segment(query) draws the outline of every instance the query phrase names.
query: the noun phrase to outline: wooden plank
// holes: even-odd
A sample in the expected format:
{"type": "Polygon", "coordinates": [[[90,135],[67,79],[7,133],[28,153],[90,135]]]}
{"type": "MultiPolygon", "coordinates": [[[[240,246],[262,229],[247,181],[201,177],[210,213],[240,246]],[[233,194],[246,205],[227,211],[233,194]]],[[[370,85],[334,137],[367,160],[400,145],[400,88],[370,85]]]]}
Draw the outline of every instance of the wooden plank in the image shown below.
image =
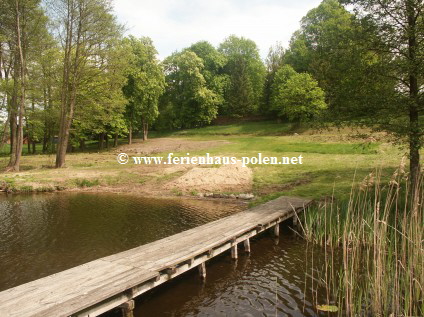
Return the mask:
{"type": "Polygon", "coordinates": [[[310,201],[297,198],[281,197],[262,205],[156,241],[151,243],[96,260],[59,273],[0,292],[0,316],[4,317],[49,316],[67,316],[81,312],[86,315],[95,316],[114,305],[119,305],[131,300],[135,292],[139,294],[179,274],[193,267],[194,264],[199,265],[201,275],[205,275],[204,261],[226,250],[231,249],[233,258],[237,257],[237,243],[244,242],[246,252],[250,251],[249,238],[265,228],[273,226],[277,228],[279,222],[294,215],[296,211],[306,206],[310,201]],[[159,277],[158,272],[167,273],[159,277]]]}
{"type": "Polygon", "coordinates": [[[123,291],[155,276],[155,273],[139,269],[132,268],[121,265],[105,262],[101,260],[92,261],[89,266],[78,267],[56,274],[54,279],[48,279],[44,278],[17,287],[4,292],[7,296],[0,293],[0,316],[20,316],[21,312],[15,313],[16,307],[24,307],[28,305],[28,301],[31,302],[30,311],[32,316],[59,316],[62,309],[65,315],[69,315],[101,300],[103,300],[115,294],[119,291],[123,291]],[[46,311],[52,311],[52,314],[46,314],[46,311]],[[84,298],[84,304],[81,303],[81,298],[84,298]],[[76,311],[72,308],[78,306],[76,311]]]}

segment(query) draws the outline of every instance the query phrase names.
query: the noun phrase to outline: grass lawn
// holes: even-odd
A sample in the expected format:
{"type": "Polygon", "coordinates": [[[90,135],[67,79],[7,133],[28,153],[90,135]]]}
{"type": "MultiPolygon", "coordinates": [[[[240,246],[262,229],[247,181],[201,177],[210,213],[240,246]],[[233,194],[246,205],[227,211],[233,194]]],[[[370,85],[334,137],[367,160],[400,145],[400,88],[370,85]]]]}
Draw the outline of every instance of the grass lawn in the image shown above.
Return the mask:
{"type": "MultiPolygon", "coordinates": [[[[260,153],[264,156],[283,157],[303,156],[303,165],[250,165],[254,174],[253,192],[261,198],[256,202],[268,200],[281,195],[294,195],[315,198],[320,198],[334,194],[338,200],[348,196],[354,177],[359,182],[377,167],[381,169],[386,181],[399,164],[405,152],[389,144],[383,135],[374,135],[374,139],[358,139],[353,136],[354,132],[346,129],[339,131],[335,129],[321,132],[303,128],[294,130],[293,126],[286,123],[256,122],[222,126],[216,126],[166,133],[151,133],[151,137],[157,138],[163,137],[179,139],[183,138],[195,141],[224,140],[229,142],[206,149],[188,151],[191,155],[203,155],[207,152],[214,156],[254,157],[260,153]]],[[[48,168],[54,164],[54,155],[25,155],[22,159],[22,173],[0,173],[0,179],[10,183],[17,188],[28,188],[33,182],[48,186],[62,186],[66,188],[98,186],[130,185],[134,183],[147,184],[152,181],[159,185],[164,176],[146,172],[136,165],[123,166],[116,163],[116,149],[96,153],[93,146],[90,152],[68,154],[66,162],[67,168],[59,170],[48,168]]],[[[6,166],[8,159],[4,154],[0,159],[0,169],[6,166]]],[[[174,155],[186,156],[187,152],[184,148],[174,155]]],[[[151,156],[168,155],[165,150],[162,154],[160,150],[151,156]]],[[[175,177],[182,175],[175,172],[175,177]]]]}
{"type": "MultiPolygon", "coordinates": [[[[402,151],[387,144],[375,143],[367,144],[360,141],[342,142],[337,140],[339,136],[328,134],[321,134],[326,140],[313,141],[313,135],[281,136],[228,136],[224,139],[232,142],[230,144],[210,149],[209,154],[216,156],[235,156],[239,158],[245,156],[257,156],[259,152],[264,156],[277,157],[286,156],[290,157],[303,155],[303,165],[250,165],[254,173],[254,192],[262,198],[258,202],[268,200],[283,195],[292,195],[315,198],[320,198],[334,194],[338,198],[348,198],[354,179],[361,181],[376,168],[382,169],[384,179],[389,179],[392,174],[399,164],[402,158],[402,151]]],[[[210,139],[210,135],[195,135],[195,139],[210,139]]],[[[190,152],[190,155],[203,155],[207,151],[190,152]]],[[[179,153],[183,156],[187,153],[179,153]]]]}

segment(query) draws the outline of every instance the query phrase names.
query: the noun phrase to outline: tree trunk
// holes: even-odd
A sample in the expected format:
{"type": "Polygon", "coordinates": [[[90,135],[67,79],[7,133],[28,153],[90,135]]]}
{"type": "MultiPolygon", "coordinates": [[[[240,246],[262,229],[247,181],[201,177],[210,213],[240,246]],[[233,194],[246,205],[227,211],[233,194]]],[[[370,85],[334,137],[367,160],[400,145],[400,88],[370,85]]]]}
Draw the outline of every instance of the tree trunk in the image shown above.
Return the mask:
{"type": "Polygon", "coordinates": [[[82,151],[86,150],[85,149],[85,141],[84,139],[80,139],[79,144],[79,149],[82,151]]]}
{"type": "MultiPolygon", "coordinates": [[[[20,86],[19,107],[16,107],[18,116],[17,119],[17,126],[15,134],[14,143],[12,147],[12,151],[11,156],[7,170],[19,171],[21,155],[22,155],[23,141],[23,122],[25,99],[25,63],[21,38],[20,12],[19,7],[18,0],[15,0],[16,18],[16,32],[17,44],[19,63],[15,63],[16,66],[18,66],[19,72],[15,71],[15,81],[14,85],[17,86],[16,81],[19,78],[20,86]]],[[[18,89],[14,88],[15,96],[16,106],[17,104],[17,90],[18,89]]],[[[11,107],[15,106],[13,103],[11,107]]]]}
{"type": "Polygon", "coordinates": [[[407,0],[406,4],[406,8],[408,16],[408,56],[410,65],[409,66],[409,95],[410,99],[409,108],[409,136],[410,158],[410,179],[413,191],[417,185],[420,174],[420,152],[421,144],[420,140],[421,136],[420,134],[418,102],[419,95],[418,74],[417,63],[418,65],[416,50],[417,52],[417,42],[416,35],[417,37],[416,14],[413,0],[407,0]]]}
{"type": "Polygon", "coordinates": [[[65,118],[61,120],[60,128],[59,131],[59,135],[56,154],[56,163],[55,167],[60,168],[64,166],[65,160],[69,139],[69,135],[71,123],[71,118],[70,114],[68,117],[65,113],[65,118]]]}
{"type": "Polygon", "coordinates": [[[82,33],[81,16],[78,21],[77,38],[74,42],[73,38],[74,36],[73,31],[75,19],[74,11],[72,7],[73,3],[68,3],[65,34],[66,33],[64,56],[63,80],[61,90],[61,110],[59,134],[56,156],[56,168],[60,168],[64,166],[65,162],[66,152],[69,140],[69,135],[74,113],[77,88],[77,80],[80,60],[81,40],[82,33]],[[72,50],[75,49],[75,56],[71,59],[72,50]]]}
{"type": "Polygon", "coordinates": [[[132,124],[130,124],[129,129],[128,140],[128,144],[130,144],[131,146],[132,142],[132,124]]]}
{"type": "Polygon", "coordinates": [[[16,140],[16,133],[17,129],[16,122],[16,114],[15,110],[16,104],[16,100],[15,96],[12,95],[11,101],[10,116],[10,155],[11,157],[8,166],[10,166],[13,155],[14,156],[16,140]]]}
{"type": "Polygon", "coordinates": [[[109,138],[107,133],[106,132],[105,137],[106,149],[109,149],[109,138]]]}
{"type": "Polygon", "coordinates": [[[47,130],[44,130],[43,138],[42,149],[42,153],[46,153],[47,151],[47,145],[48,139],[47,130]]]}
{"type": "MultiPolygon", "coordinates": [[[[55,148],[53,142],[52,143],[54,132],[54,128],[52,120],[46,118],[45,125],[47,131],[46,146],[46,153],[48,150],[51,154],[55,152],[55,148]]],[[[50,85],[47,88],[47,97],[48,97],[46,105],[47,105],[48,109],[52,109],[53,102],[52,95],[52,89],[50,85]]]]}
{"type": "Polygon", "coordinates": [[[98,146],[99,150],[103,150],[104,146],[104,133],[101,133],[99,136],[98,146]]]}
{"type": "Polygon", "coordinates": [[[17,134],[16,155],[16,159],[14,167],[14,171],[19,171],[23,145],[23,122],[25,102],[25,94],[26,90],[25,85],[25,71],[26,67],[24,57],[23,48],[21,40],[21,35],[20,14],[19,9],[18,0],[15,0],[16,7],[17,21],[16,26],[18,45],[20,63],[19,67],[20,71],[20,86],[21,90],[20,93],[19,108],[18,129],[17,134]]]}
{"type": "Polygon", "coordinates": [[[409,109],[410,133],[409,139],[410,155],[410,179],[414,189],[417,182],[420,175],[420,153],[419,153],[421,146],[420,138],[419,121],[419,113],[416,105],[411,105],[409,109]]]}
{"type": "Polygon", "coordinates": [[[143,141],[146,141],[148,136],[148,123],[144,122],[144,119],[143,122],[143,141]]]}
{"type": "Polygon", "coordinates": [[[10,118],[10,114],[8,114],[8,116],[4,125],[3,134],[2,132],[2,137],[0,145],[0,152],[3,148],[3,147],[7,140],[7,131],[9,123],[10,118]]]}
{"type": "Polygon", "coordinates": [[[114,138],[114,145],[112,146],[117,147],[118,145],[118,133],[115,133],[114,138]]]}
{"type": "MultiPolygon", "coordinates": [[[[34,124],[29,124],[29,121],[27,116],[26,119],[27,127],[28,143],[30,146],[28,154],[35,154],[35,131],[34,124]],[[30,150],[31,146],[32,148],[32,150],[30,150]]],[[[35,103],[34,98],[32,98],[31,107],[32,112],[34,113],[35,111],[35,103]]]]}
{"type": "Polygon", "coordinates": [[[13,76],[13,88],[10,103],[9,111],[10,115],[10,157],[8,165],[6,170],[12,170],[15,163],[16,157],[17,132],[18,130],[17,123],[17,103],[18,87],[17,83],[18,79],[18,60],[15,53],[14,69],[13,76]]]}

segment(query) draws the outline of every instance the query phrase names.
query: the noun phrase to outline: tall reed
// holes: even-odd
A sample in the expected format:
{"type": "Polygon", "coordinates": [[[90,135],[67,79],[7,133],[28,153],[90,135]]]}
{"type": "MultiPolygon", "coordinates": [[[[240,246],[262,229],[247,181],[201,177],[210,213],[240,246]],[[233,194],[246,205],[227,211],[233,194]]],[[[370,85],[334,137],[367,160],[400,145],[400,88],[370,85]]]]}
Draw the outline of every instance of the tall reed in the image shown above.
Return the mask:
{"type": "Polygon", "coordinates": [[[392,177],[389,183],[384,184],[381,179],[381,173],[376,171],[367,176],[359,185],[352,186],[350,198],[345,204],[331,199],[316,207],[312,207],[304,213],[302,229],[306,240],[322,247],[326,258],[324,267],[319,276],[314,277],[314,281],[320,281],[319,289],[325,288],[327,295],[327,304],[336,303],[339,309],[339,316],[424,316],[424,267],[423,182],[421,178],[413,191],[410,187],[403,163],[392,177]]]}

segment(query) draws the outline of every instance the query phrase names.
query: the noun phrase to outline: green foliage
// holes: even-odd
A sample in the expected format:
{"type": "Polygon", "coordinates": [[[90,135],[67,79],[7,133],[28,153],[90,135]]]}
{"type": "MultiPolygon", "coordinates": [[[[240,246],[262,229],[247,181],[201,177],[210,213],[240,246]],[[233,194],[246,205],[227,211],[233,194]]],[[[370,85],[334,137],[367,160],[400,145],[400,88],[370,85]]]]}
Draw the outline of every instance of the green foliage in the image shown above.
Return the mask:
{"type": "Polygon", "coordinates": [[[318,7],[308,12],[302,20],[301,29],[294,34],[286,59],[297,71],[307,71],[317,79],[321,88],[325,90],[329,108],[328,117],[340,124],[359,124],[376,130],[390,132],[395,138],[396,142],[408,144],[411,170],[414,180],[419,171],[419,151],[422,146],[424,126],[419,119],[424,103],[422,96],[424,77],[424,19],[422,14],[424,7],[423,1],[412,1],[346,0],[341,2],[334,0],[324,0],[318,7]],[[350,5],[344,8],[342,4],[350,5]]]}
{"type": "Polygon", "coordinates": [[[320,87],[324,89],[329,107],[327,114],[330,120],[339,124],[356,124],[391,133],[397,143],[407,144],[409,148],[411,174],[414,180],[419,172],[420,157],[419,152],[422,146],[424,126],[419,118],[424,105],[423,93],[424,71],[424,19],[422,15],[424,5],[423,1],[410,1],[348,0],[344,1],[324,0],[318,7],[308,12],[302,20],[301,29],[294,34],[285,60],[298,71],[306,71],[318,80],[320,87]],[[346,9],[342,4],[349,5],[346,9]]]}
{"type": "Polygon", "coordinates": [[[297,74],[297,72],[289,65],[284,65],[276,71],[276,72],[273,84],[271,96],[272,100],[277,98],[276,92],[277,94],[278,87],[280,87],[287,84],[288,80],[297,74]]]}
{"type": "Polygon", "coordinates": [[[172,118],[172,127],[177,128],[185,128],[196,127],[208,124],[216,117],[219,103],[219,98],[211,89],[207,88],[205,79],[202,73],[204,66],[202,59],[197,56],[194,52],[188,51],[184,51],[179,53],[175,53],[169,57],[164,62],[166,75],[167,89],[164,104],[167,109],[166,113],[172,118]]]}
{"type": "Polygon", "coordinates": [[[50,146],[52,136],[56,134],[58,130],[59,104],[59,91],[61,80],[60,76],[62,53],[54,39],[50,34],[45,34],[38,43],[39,49],[33,51],[34,57],[34,61],[29,65],[28,98],[31,102],[31,106],[27,106],[26,112],[27,134],[32,141],[43,142],[42,152],[46,152],[50,146]]]}
{"type": "Polygon", "coordinates": [[[138,39],[132,36],[128,37],[130,38],[125,39],[125,43],[131,52],[130,61],[130,66],[128,72],[126,85],[122,88],[127,99],[126,116],[127,120],[135,130],[141,129],[142,123],[153,124],[159,115],[158,104],[159,99],[163,93],[165,88],[165,78],[162,67],[157,58],[157,52],[150,38],[146,37],[138,39]]]}
{"type": "Polygon", "coordinates": [[[319,116],[327,107],[323,90],[318,87],[318,83],[313,79],[311,75],[304,73],[297,74],[289,79],[285,85],[279,88],[280,101],[282,112],[279,113],[287,116],[289,120],[300,121],[305,121],[313,119],[319,116]]]}
{"type": "MultiPolygon", "coordinates": [[[[300,30],[294,33],[286,57],[286,62],[291,65],[298,72],[308,72],[317,80],[320,86],[325,91],[332,119],[346,120],[344,109],[354,109],[360,107],[363,103],[362,96],[369,91],[376,94],[380,84],[371,77],[368,68],[373,62],[364,49],[363,40],[372,41],[373,32],[365,32],[359,21],[336,0],[324,0],[318,7],[311,10],[302,18],[300,30]],[[365,83],[367,90],[362,89],[365,83]]],[[[354,115],[363,117],[363,113],[358,112],[354,115]]]]}
{"type": "Polygon", "coordinates": [[[271,105],[272,109],[277,112],[278,116],[288,118],[289,120],[300,121],[305,121],[313,119],[320,115],[327,106],[326,106],[324,93],[322,89],[318,87],[318,83],[309,74],[305,73],[297,74],[291,66],[286,65],[279,69],[276,73],[273,85],[271,105]]]}
{"type": "Polygon", "coordinates": [[[88,68],[84,74],[86,76],[90,76],[91,80],[86,82],[79,90],[77,95],[78,105],[76,109],[73,124],[75,128],[72,141],[75,147],[80,140],[87,140],[89,135],[96,135],[102,133],[106,133],[111,135],[117,133],[121,134],[126,132],[126,126],[124,120],[125,99],[122,91],[122,87],[126,80],[125,73],[128,68],[128,57],[127,48],[122,41],[117,41],[113,46],[103,53],[104,64],[97,68],[88,68]]]}
{"type": "MultiPolygon", "coordinates": [[[[372,31],[375,36],[372,41],[367,41],[363,44],[375,65],[372,79],[387,87],[385,94],[366,94],[363,103],[362,109],[372,107],[373,109],[366,124],[394,133],[398,141],[405,141],[409,144],[411,173],[415,179],[420,170],[419,164],[420,159],[419,152],[423,144],[423,136],[424,126],[419,118],[424,108],[423,88],[424,76],[424,2],[411,0],[393,1],[361,0],[347,0],[343,3],[351,5],[357,17],[366,28],[372,31]]],[[[361,88],[366,89],[364,83],[361,88]]]]}
{"type": "Polygon", "coordinates": [[[285,62],[293,67],[296,71],[301,72],[306,72],[310,71],[310,55],[309,49],[307,45],[306,36],[301,30],[296,30],[293,34],[290,41],[289,48],[286,52],[285,57],[285,62]]]}
{"type": "Polygon", "coordinates": [[[251,40],[232,35],[219,45],[219,51],[222,52],[227,59],[227,63],[225,67],[225,72],[229,78],[229,82],[225,92],[226,105],[223,113],[236,116],[243,116],[247,114],[256,112],[258,110],[263,91],[265,76],[265,67],[260,57],[256,43],[251,40]]]}
{"type": "Polygon", "coordinates": [[[191,46],[185,50],[189,51],[194,52],[198,57],[202,59],[204,67],[201,71],[206,83],[207,88],[213,91],[217,97],[218,101],[218,105],[221,110],[224,105],[224,92],[225,88],[228,84],[229,76],[222,71],[227,62],[227,58],[207,41],[201,41],[191,45],[191,46]]]}
{"type": "Polygon", "coordinates": [[[260,109],[259,109],[261,114],[271,114],[270,108],[272,95],[272,87],[274,83],[276,73],[283,65],[285,58],[285,51],[281,44],[277,43],[276,45],[271,47],[269,51],[268,55],[266,59],[266,74],[264,86],[263,98],[260,109]]]}

